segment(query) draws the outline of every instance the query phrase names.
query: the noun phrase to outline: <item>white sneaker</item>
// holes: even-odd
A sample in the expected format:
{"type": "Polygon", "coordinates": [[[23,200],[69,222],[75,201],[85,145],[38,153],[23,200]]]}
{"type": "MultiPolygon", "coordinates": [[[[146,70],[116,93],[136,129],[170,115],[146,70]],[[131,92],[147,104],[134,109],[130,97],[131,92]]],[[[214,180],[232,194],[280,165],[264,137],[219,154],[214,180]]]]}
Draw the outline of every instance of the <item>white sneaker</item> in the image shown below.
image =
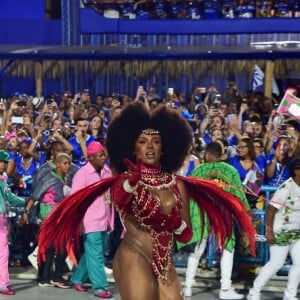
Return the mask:
{"type": "Polygon", "coordinates": [[[105,266],[104,265],[105,272],[108,276],[109,275],[113,274],[113,270],[109,268],[108,268],[105,266]]]}
{"type": "Polygon", "coordinates": [[[184,291],[184,296],[187,297],[191,297],[192,295],[192,287],[190,286],[185,286],[184,291]]]}
{"type": "Polygon", "coordinates": [[[246,298],[248,300],[260,300],[261,298],[261,297],[260,293],[256,293],[250,289],[250,290],[246,298]]]}
{"type": "Polygon", "coordinates": [[[294,296],[289,295],[289,293],[285,291],[284,295],[283,300],[298,300],[298,298],[294,296]]]}
{"type": "Polygon", "coordinates": [[[65,260],[65,264],[66,263],[69,270],[70,271],[74,270],[73,269],[73,265],[74,266],[72,261],[71,260],[69,256],[67,256],[65,260]]]}
{"type": "Polygon", "coordinates": [[[34,252],[32,252],[28,257],[28,259],[31,264],[34,268],[38,270],[37,254],[34,252]]]}
{"type": "Polygon", "coordinates": [[[232,287],[227,290],[223,290],[221,289],[219,293],[219,299],[226,300],[231,299],[229,300],[240,299],[244,299],[244,295],[240,294],[237,293],[234,289],[234,287],[233,289],[232,287]]]}

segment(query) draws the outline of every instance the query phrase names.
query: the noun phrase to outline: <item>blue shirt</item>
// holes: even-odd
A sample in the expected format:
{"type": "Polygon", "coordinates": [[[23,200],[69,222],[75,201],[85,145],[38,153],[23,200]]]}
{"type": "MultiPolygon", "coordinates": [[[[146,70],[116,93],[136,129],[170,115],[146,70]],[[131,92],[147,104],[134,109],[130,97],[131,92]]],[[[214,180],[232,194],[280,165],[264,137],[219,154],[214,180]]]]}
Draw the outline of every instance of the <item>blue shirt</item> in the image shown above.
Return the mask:
{"type": "MultiPolygon", "coordinates": [[[[288,159],[287,163],[283,166],[278,162],[276,162],[276,166],[275,171],[273,177],[269,178],[265,178],[265,184],[267,185],[274,186],[278,186],[280,185],[290,177],[289,166],[291,159],[288,159]]],[[[266,166],[267,166],[272,163],[272,159],[274,158],[274,153],[270,153],[266,155],[266,166]]]]}
{"type": "MultiPolygon", "coordinates": [[[[86,159],[83,152],[82,151],[79,141],[78,142],[76,135],[75,137],[71,137],[68,141],[72,146],[73,149],[72,152],[73,163],[79,168],[80,168],[85,165],[86,161],[86,159]]],[[[92,141],[96,140],[95,139],[93,136],[89,135],[88,135],[85,142],[87,147],[92,141]]]]}

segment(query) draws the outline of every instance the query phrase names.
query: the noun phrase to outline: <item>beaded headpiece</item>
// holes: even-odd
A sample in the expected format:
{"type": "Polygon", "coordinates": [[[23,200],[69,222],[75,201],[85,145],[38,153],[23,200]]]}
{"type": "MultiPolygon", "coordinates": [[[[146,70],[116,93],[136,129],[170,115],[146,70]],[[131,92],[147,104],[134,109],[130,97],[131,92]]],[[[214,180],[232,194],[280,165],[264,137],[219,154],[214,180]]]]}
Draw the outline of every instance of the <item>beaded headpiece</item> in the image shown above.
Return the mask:
{"type": "Polygon", "coordinates": [[[160,133],[160,131],[156,130],[149,131],[147,130],[142,130],[142,133],[146,135],[159,135],[160,133]]]}

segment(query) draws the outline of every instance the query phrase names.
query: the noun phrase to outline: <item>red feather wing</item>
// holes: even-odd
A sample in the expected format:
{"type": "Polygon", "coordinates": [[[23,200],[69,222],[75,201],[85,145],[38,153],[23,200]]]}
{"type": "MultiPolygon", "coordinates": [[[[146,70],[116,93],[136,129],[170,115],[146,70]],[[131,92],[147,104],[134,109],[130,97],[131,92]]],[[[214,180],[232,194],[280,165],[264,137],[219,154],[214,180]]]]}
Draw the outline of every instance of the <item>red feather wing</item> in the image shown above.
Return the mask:
{"type": "Polygon", "coordinates": [[[96,197],[103,193],[112,186],[119,176],[113,176],[115,177],[106,178],[89,186],[79,190],[68,196],[60,203],[53,210],[42,223],[40,228],[38,240],[38,261],[45,260],[47,250],[54,245],[55,249],[62,250],[66,250],[72,260],[76,265],[76,256],[75,254],[78,250],[80,231],[83,219],[86,211],[96,197]]]}
{"type": "Polygon", "coordinates": [[[240,232],[245,233],[248,238],[252,255],[255,255],[256,249],[254,236],[255,238],[256,231],[250,216],[246,211],[243,203],[236,197],[217,185],[216,181],[202,179],[193,177],[184,177],[178,176],[178,178],[184,182],[190,197],[194,199],[198,204],[199,208],[207,214],[213,233],[216,237],[218,242],[218,247],[223,248],[225,240],[231,236],[234,222],[237,225],[240,232]]]}

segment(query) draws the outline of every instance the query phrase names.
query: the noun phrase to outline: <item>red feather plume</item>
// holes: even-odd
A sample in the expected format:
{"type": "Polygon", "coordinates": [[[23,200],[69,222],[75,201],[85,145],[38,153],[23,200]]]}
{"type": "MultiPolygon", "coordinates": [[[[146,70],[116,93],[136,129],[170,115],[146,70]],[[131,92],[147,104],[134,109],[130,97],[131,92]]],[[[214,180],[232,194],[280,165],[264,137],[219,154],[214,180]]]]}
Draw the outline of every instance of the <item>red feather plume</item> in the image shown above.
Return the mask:
{"type": "Polygon", "coordinates": [[[77,264],[76,255],[79,248],[79,239],[82,222],[86,211],[96,197],[103,193],[112,186],[115,181],[120,177],[118,176],[106,178],[87,187],[83,188],[68,196],[60,203],[53,210],[43,221],[39,230],[38,243],[38,261],[45,260],[47,250],[52,246],[61,251],[66,250],[71,259],[75,265],[77,264]]]}
{"type": "Polygon", "coordinates": [[[201,211],[206,213],[210,221],[211,228],[217,239],[219,248],[224,248],[226,239],[229,239],[232,233],[234,222],[238,227],[239,231],[245,233],[249,239],[250,249],[253,256],[255,256],[256,249],[254,236],[255,238],[256,231],[251,218],[246,211],[243,203],[236,197],[217,185],[216,181],[202,179],[194,177],[186,177],[178,176],[178,178],[184,182],[190,197],[196,201],[201,209],[201,211]]]}

